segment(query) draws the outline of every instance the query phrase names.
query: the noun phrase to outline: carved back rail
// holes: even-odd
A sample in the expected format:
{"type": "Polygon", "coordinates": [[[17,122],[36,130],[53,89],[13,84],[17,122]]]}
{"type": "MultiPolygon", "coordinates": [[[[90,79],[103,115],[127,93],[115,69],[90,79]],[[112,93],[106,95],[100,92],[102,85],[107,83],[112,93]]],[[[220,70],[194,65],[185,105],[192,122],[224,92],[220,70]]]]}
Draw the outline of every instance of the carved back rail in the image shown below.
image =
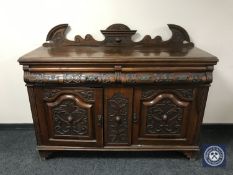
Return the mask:
{"type": "Polygon", "coordinates": [[[102,41],[98,41],[93,38],[89,33],[83,39],[80,35],[75,36],[74,41],[66,39],[66,34],[68,28],[69,28],[68,24],[61,24],[56,26],[50,30],[47,36],[46,43],[43,44],[44,47],[55,47],[78,46],[113,46],[120,47],[124,46],[131,47],[142,47],[165,48],[177,49],[186,48],[191,48],[195,46],[190,40],[189,36],[185,29],[177,25],[171,24],[167,24],[172,33],[172,35],[170,39],[166,41],[162,40],[161,36],[157,36],[152,39],[150,35],[146,35],[141,41],[137,42],[132,41],[131,37],[136,33],[136,30],[132,30],[127,26],[123,24],[114,24],[110,26],[105,30],[101,30],[101,32],[106,38],[102,41]]]}

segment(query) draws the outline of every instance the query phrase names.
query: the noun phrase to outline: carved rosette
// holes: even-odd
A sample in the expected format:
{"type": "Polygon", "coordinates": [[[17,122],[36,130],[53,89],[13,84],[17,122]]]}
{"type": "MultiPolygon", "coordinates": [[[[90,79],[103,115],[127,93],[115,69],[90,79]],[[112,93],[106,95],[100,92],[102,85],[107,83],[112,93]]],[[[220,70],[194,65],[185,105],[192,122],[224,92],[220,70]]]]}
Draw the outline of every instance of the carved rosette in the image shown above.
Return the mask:
{"type": "Polygon", "coordinates": [[[145,133],[148,134],[180,134],[181,132],[181,128],[183,119],[183,115],[184,109],[181,107],[177,105],[171,100],[167,98],[161,100],[157,103],[152,106],[149,106],[147,110],[146,123],[146,129],[145,133]]]}
{"type": "Polygon", "coordinates": [[[129,103],[128,99],[121,94],[119,93],[115,93],[111,98],[107,100],[107,143],[121,143],[119,144],[126,143],[127,145],[128,141],[128,111],[129,103]]]}
{"type": "Polygon", "coordinates": [[[67,100],[64,100],[58,105],[52,108],[52,115],[53,123],[54,127],[53,127],[55,135],[57,136],[61,135],[78,136],[88,136],[88,113],[87,109],[82,108],[77,105],[74,100],[69,99],[65,99],[67,100]]]}

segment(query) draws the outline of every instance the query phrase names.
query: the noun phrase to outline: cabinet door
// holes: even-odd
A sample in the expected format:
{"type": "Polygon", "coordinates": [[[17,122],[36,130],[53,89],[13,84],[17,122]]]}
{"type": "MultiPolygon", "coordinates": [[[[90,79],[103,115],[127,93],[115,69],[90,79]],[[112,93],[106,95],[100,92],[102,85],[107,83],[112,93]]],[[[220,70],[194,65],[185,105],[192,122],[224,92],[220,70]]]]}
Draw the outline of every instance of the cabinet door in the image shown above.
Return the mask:
{"type": "Polygon", "coordinates": [[[38,112],[39,122],[41,128],[42,140],[43,138],[42,144],[49,145],[76,146],[102,146],[103,140],[102,117],[103,108],[102,103],[102,89],[94,88],[76,88],[69,87],[65,88],[35,88],[35,92],[37,101],[38,112]]]}
{"type": "Polygon", "coordinates": [[[191,88],[184,89],[180,88],[167,88],[159,89],[155,87],[149,88],[135,88],[134,105],[134,115],[133,120],[134,124],[133,131],[133,144],[151,145],[162,144],[183,144],[188,143],[189,131],[192,127],[192,121],[190,117],[191,106],[192,102],[193,94],[193,89],[191,88]]]}
{"type": "Polygon", "coordinates": [[[104,92],[104,109],[105,113],[104,122],[104,144],[107,146],[118,146],[129,145],[131,144],[132,114],[132,109],[133,89],[131,88],[106,88],[104,92]]]}

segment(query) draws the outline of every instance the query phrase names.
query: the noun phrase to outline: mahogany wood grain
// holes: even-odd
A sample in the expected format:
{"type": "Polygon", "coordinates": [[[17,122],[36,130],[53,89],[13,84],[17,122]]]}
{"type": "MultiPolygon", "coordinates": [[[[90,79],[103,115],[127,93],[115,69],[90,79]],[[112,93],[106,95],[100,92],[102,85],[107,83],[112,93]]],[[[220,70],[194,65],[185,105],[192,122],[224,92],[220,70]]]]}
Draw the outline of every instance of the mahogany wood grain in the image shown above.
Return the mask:
{"type": "Polygon", "coordinates": [[[43,46],[36,49],[22,56],[18,61],[23,66],[24,76],[28,92],[37,143],[37,149],[42,158],[48,158],[52,152],[61,151],[181,151],[190,159],[195,157],[199,150],[199,136],[210,84],[213,80],[212,72],[218,60],[215,56],[194,46],[189,37],[188,33],[182,27],[172,24],[167,25],[172,33],[171,38],[164,42],[160,36],[153,38],[147,35],[140,42],[135,42],[130,38],[137,32],[122,24],[114,24],[101,31],[104,36],[104,41],[97,41],[89,34],[84,38],[78,35],[72,40],[66,39],[67,24],[61,24],[51,29],[43,46]]]}

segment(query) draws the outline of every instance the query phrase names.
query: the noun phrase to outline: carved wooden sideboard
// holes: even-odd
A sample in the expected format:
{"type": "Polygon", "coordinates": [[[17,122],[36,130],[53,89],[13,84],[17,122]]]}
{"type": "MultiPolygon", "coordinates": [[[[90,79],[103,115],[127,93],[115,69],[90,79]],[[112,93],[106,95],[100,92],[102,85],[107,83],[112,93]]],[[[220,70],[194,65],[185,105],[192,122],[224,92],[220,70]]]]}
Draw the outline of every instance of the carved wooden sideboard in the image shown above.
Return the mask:
{"type": "Polygon", "coordinates": [[[212,78],[213,67],[219,61],[215,56],[195,47],[190,41],[188,33],[180,26],[169,24],[168,26],[172,33],[171,39],[164,41],[158,36],[152,39],[148,34],[141,41],[135,42],[130,39],[137,32],[122,24],[114,24],[101,31],[106,38],[102,41],[97,41],[89,34],[84,38],[76,35],[74,41],[66,39],[67,24],[62,24],[51,29],[47,36],[47,42],[42,46],[20,58],[19,63],[23,65],[24,75],[24,80],[27,86],[37,141],[37,148],[41,156],[46,158],[51,152],[67,150],[72,151],[77,150],[90,151],[94,150],[119,151],[180,151],[190,158],[194,157],[199,150],[199,135],[209,88],[212,78]]]}

